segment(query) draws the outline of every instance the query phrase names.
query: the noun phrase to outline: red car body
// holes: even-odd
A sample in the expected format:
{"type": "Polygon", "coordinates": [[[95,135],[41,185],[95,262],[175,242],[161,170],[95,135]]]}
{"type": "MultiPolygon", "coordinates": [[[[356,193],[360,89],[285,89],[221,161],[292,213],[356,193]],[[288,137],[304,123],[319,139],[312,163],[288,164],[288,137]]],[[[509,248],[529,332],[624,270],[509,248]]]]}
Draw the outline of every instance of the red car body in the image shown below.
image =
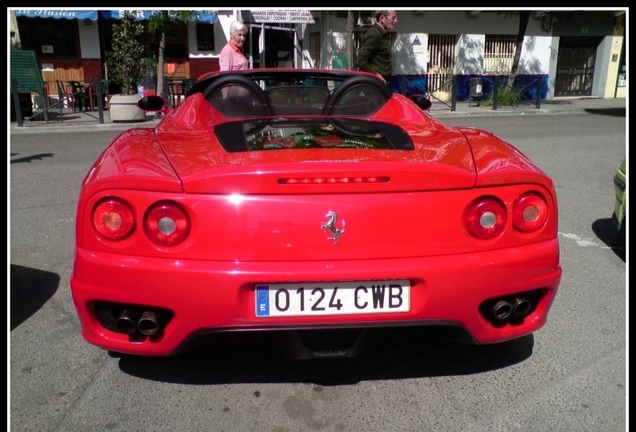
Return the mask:
{"type": "MultiPolygon", "coordinates": [[[[487,345],[525,336],[543,327],[560,282],[557,198],[552,180],[512,145],[489,132],[475,128],[446,126],[405,96],[388,92],[380,81],[367,74],[349,71],[263,69],[202,76],[179,107],[171,111],[158,96],[141,99],[140,107],[165,112],[165,118],[154,128],[135,128],[121,133],[101,154],[82,182],[77,211],[75,261],[70,284],[84,339],[106,350],[136,355],[165,356],[179,352],[189,342],[206,333],[245,330],[276,330],[298,332],[365,329],[388,326],[447,326],[459,330],[469,342],[487,345]],[[225,104],[235,90],[258,93],[245,107],[234,111],[225,104]],[[349,91],[357,94],[356,103],[378,101],[343,109],[349,91]]],[[[333,347],[324,343],[314,346],[304,345],[304,357],[352,355],[354,343],[333,347]]]]}

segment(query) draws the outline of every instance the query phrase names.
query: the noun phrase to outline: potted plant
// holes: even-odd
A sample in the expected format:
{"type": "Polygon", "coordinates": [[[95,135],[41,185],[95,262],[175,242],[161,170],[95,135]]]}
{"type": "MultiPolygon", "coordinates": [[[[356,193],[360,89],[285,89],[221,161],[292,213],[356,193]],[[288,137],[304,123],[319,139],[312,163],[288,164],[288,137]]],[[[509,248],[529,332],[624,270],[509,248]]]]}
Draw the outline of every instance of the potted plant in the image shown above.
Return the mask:
{"type": "Polygon", "coordinates": [[[136,89],[143,76],[145,51],[144,46],[138,41],[145,32],[144,25],[130,12],[126,12],[119,24],[114,24],[112,32],[112,51],[106,53],[106,65],[110,79],[121,88],[121,94],[111,95],[109,112],[112,121],[138,121],[146,119],[146,113],[136,106],[141,96],[136,89]]]}

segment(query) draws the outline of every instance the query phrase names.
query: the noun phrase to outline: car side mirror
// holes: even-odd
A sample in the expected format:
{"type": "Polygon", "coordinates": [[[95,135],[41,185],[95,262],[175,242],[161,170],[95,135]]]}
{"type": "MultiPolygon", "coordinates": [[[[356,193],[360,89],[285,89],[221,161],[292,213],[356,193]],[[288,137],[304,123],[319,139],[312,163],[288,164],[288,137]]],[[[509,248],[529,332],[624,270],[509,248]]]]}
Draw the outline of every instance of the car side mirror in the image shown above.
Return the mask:
{"type": "Polygon", "coordinates": [[[411,95],[413,96],[409,96],[409,99],[413,101],[419,108],[425,111],[429,109],[432,105],[432,102],[426,96],[420,95],[411,95]]]}
{"type": "Polygon", "coordinates": [[[150,95],[141,98],[138,102],[137,105],[141,110],[146,111],[155,111],[163,113],[167,113],[171,111],[171,108],[167,105],[165,101],[161,96],[154,95],[150,95]]]}

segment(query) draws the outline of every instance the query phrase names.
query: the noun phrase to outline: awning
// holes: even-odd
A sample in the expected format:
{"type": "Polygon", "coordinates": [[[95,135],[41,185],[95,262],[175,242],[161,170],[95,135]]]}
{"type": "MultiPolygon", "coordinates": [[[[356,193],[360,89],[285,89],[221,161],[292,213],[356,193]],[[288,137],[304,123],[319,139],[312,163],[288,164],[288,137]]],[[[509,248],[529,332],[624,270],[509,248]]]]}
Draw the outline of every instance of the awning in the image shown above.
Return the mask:
{"type": "Polygon", "coordinates": [[[15,11],[16,17],[22,16],[31,17],[51,18],[60,19],[75,19],[97,21],[98,17],[97,10],[59,9],[48,10],[36,9],[27,9],[19,10],[19,9],[15,11]]]}
{"type": "MultiPolygon", "coordinates": [[[[145,20],[149,19],[152,15],[156,13],[161,12],[161,10],[125,10],[103,10],[99,11],[102,17],[108,19],[120,19],[124,16],[126,12],[134,12],[136,15],[138,20],[145,20]]],[[[217,12],[201,11],[196,11],[198,14],[197,22],[202,22],[213,23],[217,21],[217,12]]]]}

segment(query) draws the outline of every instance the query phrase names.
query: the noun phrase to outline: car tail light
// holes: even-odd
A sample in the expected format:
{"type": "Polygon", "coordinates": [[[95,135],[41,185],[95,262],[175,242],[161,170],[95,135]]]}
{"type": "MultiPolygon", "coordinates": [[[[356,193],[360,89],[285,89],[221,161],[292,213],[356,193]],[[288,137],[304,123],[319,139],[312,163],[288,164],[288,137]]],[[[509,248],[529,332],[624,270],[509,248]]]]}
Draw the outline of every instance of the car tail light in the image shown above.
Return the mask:
{"type": "Polygon", "coordinates": [[[93,226],[99,234],[109,240],[115,241],[124,239],[132,233],[135,227],[135,218],[134,213],[130,205],[125,201],[115,198],[109,198],[99,202],[95,207],[92,214],[93,226]]]}
{"type": "Polygon", "coordinates": [[[180,206],[175,203],[167,202],[162,202],[155,205],[147,212],[144,223],[146,235],[154,242],[162,246],[174,246],[182,242],[188,236],[190,229],[190,220],[185,210],[180,206]]]}
{"type": "Polygon", "coordinates": [[[507,214],[506,207],[498,200],[492,197],[482,197],[471,204],[468,209],[466,217],[466,225],[470,234],[479,239],[491,239],[499,235],[505,227],[507,222],[507,214]]]}
{"type": "Polygon", "coordinates": [[[357,184],[364,183],[388,183],[390,179],[387,177],[342,177],[312,178],[309,177],[305,178],[282,178],[278,180],[278,184],[304,184],[346,184],[353,183],[357,184]]]}
{"type": "Polygon", "coordinates": [[[514,229],[524,232],[532,232],[542,227],[546,222],[548,215],[548,206],[543,197],[535,193],[530,193],[523,195],[518,199],[513,208],[512,217],[514,229]]]}

